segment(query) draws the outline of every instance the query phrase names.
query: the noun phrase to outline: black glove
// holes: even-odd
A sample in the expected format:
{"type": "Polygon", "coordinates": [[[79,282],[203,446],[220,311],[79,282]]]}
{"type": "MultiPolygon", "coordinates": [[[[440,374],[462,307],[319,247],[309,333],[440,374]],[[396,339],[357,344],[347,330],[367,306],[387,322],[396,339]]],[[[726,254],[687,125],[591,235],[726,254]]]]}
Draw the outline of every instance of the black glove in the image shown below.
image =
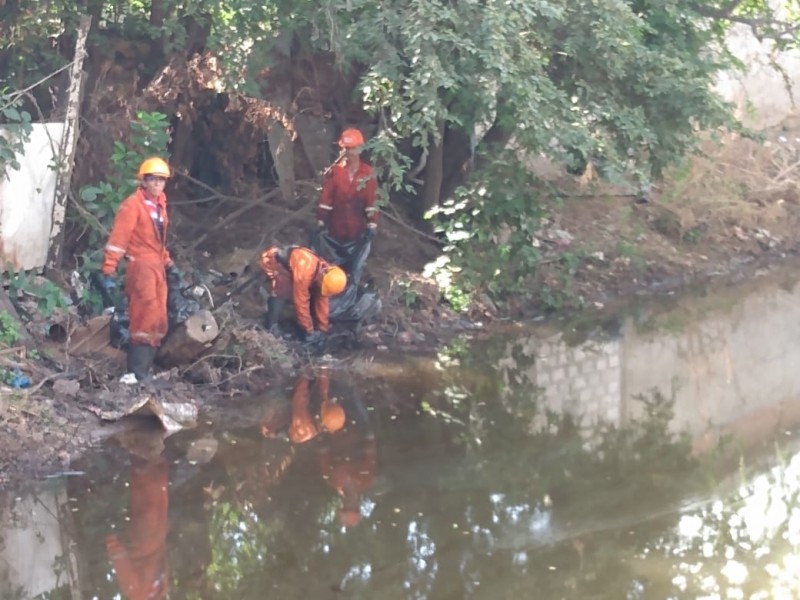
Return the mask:
{"type": "Polygon", "coordinates": [[[368,227],[364,235],[366,241],[371,241],[375,236],[377,231],[377,227],[368,227]]]}
{"type": "Polygon", "coordinates": [[[166,269],[166,275],[167,281],[169,286],[180,287],[182,283],[183,273],[172,262],[166,269]]]}

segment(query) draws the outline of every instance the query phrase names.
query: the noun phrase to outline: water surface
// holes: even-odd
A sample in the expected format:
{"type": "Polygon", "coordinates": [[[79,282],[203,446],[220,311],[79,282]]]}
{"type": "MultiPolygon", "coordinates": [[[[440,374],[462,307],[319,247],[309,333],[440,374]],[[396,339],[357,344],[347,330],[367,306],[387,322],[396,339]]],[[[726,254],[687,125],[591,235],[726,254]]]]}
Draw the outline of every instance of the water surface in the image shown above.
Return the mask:
{"type": "Polygon", "coordinates": [[[364,370],[307,373],[261,397],[237,400],[204,416],[200,427],[164,439],[155,428],[126,434],[71,468],[84,474],[56,478],[0,497],[0,597],[56,599],[113,598],[584,598],[800,598],[800,290],[791,276],[779,276],[711,294],[672,300],[667,306],[647,303],[606,319],[567,327],[508,327],[489,335],[460,339],[430,359],[395,358],[364,370]]]}

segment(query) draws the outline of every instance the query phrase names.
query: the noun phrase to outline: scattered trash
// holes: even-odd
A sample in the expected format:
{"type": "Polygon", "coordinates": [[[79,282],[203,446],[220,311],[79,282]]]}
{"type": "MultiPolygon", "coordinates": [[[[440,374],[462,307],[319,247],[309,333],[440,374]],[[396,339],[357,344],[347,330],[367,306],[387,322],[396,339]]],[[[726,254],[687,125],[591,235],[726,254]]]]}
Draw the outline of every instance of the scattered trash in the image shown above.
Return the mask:
{"type": "Polygon", "coordinates": [[[134,373],[127,373],[122,375],[119,381],[121,384],[128,385],[134,385],[138,383],[138,379],[134,373]]]}
{"type": "Polygon", "coordinates": [[[105,421],[115,421],[127,416],[146,416],[151,415],[157,417],[166,431],[171,434],[186,428],[191,428],[196,425],[198,412],[196,404],[189,402],[173,402],[164,400],[148,394],[140,397],[123,409],[115,410],[104,410],[94,407],[88,407],[89,410],[105,421]]]}
{"type": "Polygon", "coordinates": [[[30,387],[32,383],[30,378],[22,373],[19,369],[15,369],[8,383],[12,388],[17,389],[22,389],[30,387]]]}

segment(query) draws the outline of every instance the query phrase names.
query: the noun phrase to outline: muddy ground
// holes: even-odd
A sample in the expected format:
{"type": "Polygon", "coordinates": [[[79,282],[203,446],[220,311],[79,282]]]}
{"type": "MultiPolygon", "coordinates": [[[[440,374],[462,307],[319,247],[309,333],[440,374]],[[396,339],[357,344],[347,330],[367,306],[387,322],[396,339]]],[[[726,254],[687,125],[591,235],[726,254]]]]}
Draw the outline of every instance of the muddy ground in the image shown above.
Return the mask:
{"type": "MultiPolygon", "coordinates": [[[[382,316],[364,329],[356,344],[345,327],[336,329],[338,341],[326,357],[310,356],[300,345],[273,338],[260,325],[265,295],[254,263],[259,249],[273,241],[304,242],[312,218],[309,210],[285,206],[282,213],[253,206],[233,218],[224,211],[210,212],[177,192],[172,196],[176,262],[207,281],[223,333],[214,347],[196,363],[162,370],[161,389],[130,388],[117,383],[124,366],[124,354],[110,347],[102,330],[93,337],[91,352],[67,353],[64,339],[52,334],[55,320],[69,332],[86,326],[74,313],[67,321],[54,318],[28,324],[30,342],[1,350],[0,359],[30,376],[32,385],[24,390],[3,386],[0,392],[0,487],[69,470],[71,461],[88,448],[129,425],[114,418],[147,393],[166,401],[193,403],[202,412],[205,407],[235,406],[235,398],[263,392],[292,372],[325,364],[331,368],[368,372],[368,365],[399,353],[430,353],[460,331],[489,331],[495,321],[606,313],[635,295],[672,293],[698,281],[721,285],[752,277],[794,261],[800,249],[800,198],[796,186],[800,156],[800,129],[790,121],[756,141],[730,137],[721,149],[709,146],[708,151],[652,188],[646,200],[632,190],[608,188],[587,177],[567,179],[556,169],[552,173],[569,195],[550,207],[551,218],[541,230],[541,243],[545,258],[540,283],[553,292],[537,301],[511,301],[503,312],[480,297],[468,314],[456,314],[443,302],[433,282],[420,276],[424,265],[438,255],[438,246],[395,213],[384,214],[368,265],[367,279],[383,300],[382,316]]],[[[69,273],[48,273],[48,277],[68,289],[69,273]]]]}

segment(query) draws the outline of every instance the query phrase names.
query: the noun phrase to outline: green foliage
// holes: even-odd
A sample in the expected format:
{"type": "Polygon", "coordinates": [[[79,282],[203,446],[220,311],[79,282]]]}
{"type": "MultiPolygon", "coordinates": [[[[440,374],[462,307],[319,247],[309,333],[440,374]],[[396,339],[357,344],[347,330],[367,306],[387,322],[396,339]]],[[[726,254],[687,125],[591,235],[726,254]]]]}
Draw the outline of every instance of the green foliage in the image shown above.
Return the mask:
{"type": "Polygon", "coordinates": [[[46,279],[38,281],[31,279],[25,271],[15,272],[10,263],[6,268],[6,278],[11,296],[15,297],[20,291],[37,298],[38,309],[44,317],[50,316],[58,309],[66,308],[67,301],[63,291],[54,283],[46,279]]]}
{"type": "Polygon", "coordinates": [[[646,268],[646,262],[639,248],[635,242],[622,239],[617,243],[617,251],[621,257],[626,258],[636,271],[643,272],[646,268]]]}
{"type": "Polygon", "coordinates": [[[416,290],[412,286],[410,281],[398,281],[397,285],[400,290],[400,297],[403,303],[406,308],[415,308],[419,302],[419,295],[416,290]]]}
{"type": "MultiPolygon", "coordinates": [[[[792,2],[779,21],[767,0],[693,2],[641,0],[611,3],[604,0],[511,0],[501,3],[479,1],[329,0],[322,4],[285,0],[267,3],[250,0],[187,3],[180,0],[163,0],[164,20],[152,13],[154,2],[90,2],[98,11],[90,41],[101,46],[122,37],[151,48],[139,71],[146,78],[167,63],[168,52],[185,50],[193,30],[204,30],[201,45],[214,54],[226,90],[260,94],[264,74],[286,59],[295,73],[304,72],[310,58],[331,55],[349,88],[321,100],[323,110],[338,114],[356,114],[337,105],[342,98],[366,109],[377,129],[367,145],[382,183],[382,198],[413,195],[420,190],[407,176],[412,165],[425,164],[433,143],[445,142],[445,161],[428,165],[418,176],[429,181],[440,171],[444,182],[441,203],[436,225],[448,236],[449,262],[441,268],[452,276],[446,296],[460,305],[472,290],[484,287],[492,294],[526,291],[542,256],[530,238],[542,214],[533,186],[522,184],[522,161],[541,156],[579,170],[591,162],[607,180],[645,184],[695,148],[698,131],[738,126],[712,85],[721,71],[741,66],[726,47],[726,36],[732,21],[748,23],[759,36],[778,40],[779,48],[798,45],[791,28],[799,15],[792,2]]],[[[0,56],[9,66],[8,81],[21,88],[66,62],[50,40],[73,29],[84,4],[60,0],[44,3],[22,0],[10,6],[7,20],[0,24],[0,56]]],[[[97,246],[121,199],[132,189],[131,177],[137,161],[145,154],[165,154],[167,125],[155,115],[141,114],[130,144],[117,144],[112,159],[114,174],[105,181],[83,188],[80,195],[89,210],[90,244],[97,246]],[[144,148],[133,137],[158,130],[163,138],[144,148]]],[[[325,90],[325,75],[302,85],[325,90]]]]}
{"type": "Polygon", "coordinates": [[[8,168],[18,170],[20,166],[16,156],[22,152],[31,132],[31,115],[21,108],[22,100],[20,94],[11,92],[8,88],[0,87],[0,123],[4,123],[5,135],[0,134],[0,177],[8,177],[8,168]]]}
{"type": "Polygon", "coordinates": [[[21,340],[21,334],[18,328],[18,324],[14,317],[7,311],[5,310],[0,311],[0,344],[7,346],[13,346],[21,340]]]}
{"type": "Polygon", "coordinates": [[[86,211],[82,217],[90,231],[89,239],[91,250],[83,258],[84,269],[95,270],[99,265],[94,253],[102,246],[110,230],[117,210],[122,201],[135,191],[138,185],[136,178],[139,166],[144,159],[151,156],[168,157],[167,147],[169,140],[169,121],[167,115],[157,112],[140,112],[137,113],[137,120],[132,122],[129,137],[124,141],[116,141],[110,160],[110,174],[107,180],[83,187],[80,192],[80,198],[86,211]]]}
{"type": "Polygon", "coordinates": [[[482,170],[457,192],[456,196],[433,210],[429,216],[435,223],[435,230],[446,238],[445,256],[431,266],[431,273],[457,305],[466,302],[471,292],[480,289],[495,297],[508,291],[525,292],[529,277],[534,275],[541,255],[537,235],[546,212],[538,198],[537,189],[541,189],[541,184],[530,172],[507,156],[501,155],[498,160],[482,170]]]}

